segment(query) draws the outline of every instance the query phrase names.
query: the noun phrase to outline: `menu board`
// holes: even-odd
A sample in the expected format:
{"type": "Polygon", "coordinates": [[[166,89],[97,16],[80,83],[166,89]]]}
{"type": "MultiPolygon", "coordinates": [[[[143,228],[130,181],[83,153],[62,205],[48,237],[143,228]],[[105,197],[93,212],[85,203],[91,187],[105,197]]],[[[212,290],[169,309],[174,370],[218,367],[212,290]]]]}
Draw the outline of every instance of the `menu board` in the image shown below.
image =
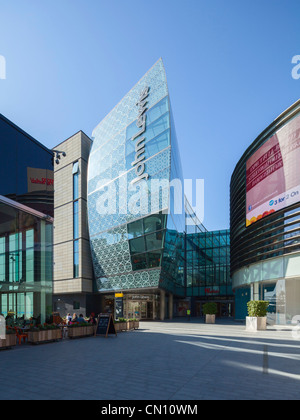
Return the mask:
{"type": "Polygon", "coordinates": [[[113,318],[111,314],[100,314],[98,317],[97,321],[97,325],[95,333],[95,336],[105,335],[103,336],[107,337],[109,333],[110,334],[115,334],[117,337],[117,334],[114,325],[113,318]]]}

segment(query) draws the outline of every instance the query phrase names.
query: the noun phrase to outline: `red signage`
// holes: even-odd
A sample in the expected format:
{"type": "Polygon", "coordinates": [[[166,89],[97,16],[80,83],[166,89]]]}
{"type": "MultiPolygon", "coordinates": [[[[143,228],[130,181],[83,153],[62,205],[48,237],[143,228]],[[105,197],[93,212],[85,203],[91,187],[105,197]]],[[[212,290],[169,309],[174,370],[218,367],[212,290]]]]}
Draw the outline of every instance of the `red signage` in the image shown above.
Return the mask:
{"type": "Polygon", "coordinates": [[[205,288],[205,294],[207,295],[220,294],[220,291],[218,287],[213,287],[211,288],[205,288]]]}
{"type": "Polygon", "coordinates": [[[36,184],[41,184],[51,186],[49,185],[53,186],[54,184],[54,179],[44,178],[38,179],[40,178],[30,178],[31,183],[36,184]]]}

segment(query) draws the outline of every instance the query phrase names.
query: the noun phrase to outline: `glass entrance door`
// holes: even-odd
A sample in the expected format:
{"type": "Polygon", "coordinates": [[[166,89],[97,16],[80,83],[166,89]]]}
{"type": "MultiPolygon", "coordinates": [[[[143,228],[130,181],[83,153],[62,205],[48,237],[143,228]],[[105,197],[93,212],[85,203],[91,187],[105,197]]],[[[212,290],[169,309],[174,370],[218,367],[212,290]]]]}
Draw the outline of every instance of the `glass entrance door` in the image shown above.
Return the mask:
{"type": "Polygon", "coordinates": [[[153,302],[145,301],[133,301],[135,302],[130,301],[128,307],[128,316],[129,318],[148,319],[153,319],[153,302]]]}

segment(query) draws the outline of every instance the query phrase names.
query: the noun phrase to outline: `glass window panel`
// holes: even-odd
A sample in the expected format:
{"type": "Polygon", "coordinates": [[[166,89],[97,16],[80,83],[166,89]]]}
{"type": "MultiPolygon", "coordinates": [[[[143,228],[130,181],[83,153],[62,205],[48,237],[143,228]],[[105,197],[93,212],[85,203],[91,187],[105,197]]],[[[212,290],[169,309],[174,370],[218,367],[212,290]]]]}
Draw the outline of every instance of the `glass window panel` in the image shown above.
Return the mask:
{"type": "Polygon", "coordinates": [[[5,273],[6,275],[5,266],[5,237],[1,237],[3,238],[0,238],[0,282],[3,281],[5,281],[5,273]]]}
{"type": "Polygon", "coordinates": [[[149,264],[149,268],[152,268],[159,267],[161,263],[161,251],[158,251],[154,252],[150,252],[146,255],[148,255],[149,264]]]}
{"type": "Polygon", "coordinates": [[[143,235],[143,228],[142,219],[137,221],[136,221],[127,225],[128,227],[128,238],[131,239],[138,237],[143,235]]]}
{"type": "Polygon", "coordinates": [[[73,221],[74,235],[74,239],[77,239],[79,236],[79,228],[78,211],[78,205],[79,207],[78,201],[75,201],[74,204],[73,209],[74,207],[73,221]]]}
{"type": "Polygon", "coordinates": [[[146,243],[146,247],[148,251],[151,250],[158,249],[162,248],[163,240],[163,231],[159,231],[159,232],[145,236],[146,243]]]}
{"type": "Polygon", "coordinates": [[[137,254],[145,251],[145,248],[144,237],[140,237],[142,238],[133,239],[129,241],[130,246],[130,250],[132,254],[137,254]]]}
{"type": "Polygon", "coordinates": [[[132,256],[132,263],[133,271],[135,271],[145,269],[147,268],[147,263],[146,254],[141,254],[143,255],[136,255],[132,256]]]}
{"type": "Polygon", "coordinates": [[[78,189],[79,189],[78,186],[78,173],[77,173],[73,175],[73,200],[77,200],[79,196],[78,189]]]}
{"type": "Polygon", "coordinates": [[[79,169],[79,163],[78,161],[73,164],[73,168],[72,173],[73,175],[78,173],[79,169]]]}
{"type": "Polygon", "coordinates": [[[26,282],[34,282],[34,233],[33,229],[26,231],[26,278],[26,282]]]}
{"type": "Polygon", "coordinates": [[[25,311],[25,315],[26,319],[29,319],[33,317],[33,306],[34,304],[33,293],[29,292],[29,294],[27,291],[25,300],[26,304],[25,311]]]}
{"type": "Polygon", "coordinates": [[[166,221],[166,215],[160,214],[158,215],[153,215],[143,219],[144,223],[144,229],[145,233],[155,232],[156,231],[160,230],[165,229],[166,221]]]}
{"type": "Polygon", "coordinates": [[[79,276],[79,242],[77,239],[76,241],[74,241],[73,246],[74,248],[73,247],[74,256],[73,254],[74,262],[74,278],[78,278],[79,276]]]}

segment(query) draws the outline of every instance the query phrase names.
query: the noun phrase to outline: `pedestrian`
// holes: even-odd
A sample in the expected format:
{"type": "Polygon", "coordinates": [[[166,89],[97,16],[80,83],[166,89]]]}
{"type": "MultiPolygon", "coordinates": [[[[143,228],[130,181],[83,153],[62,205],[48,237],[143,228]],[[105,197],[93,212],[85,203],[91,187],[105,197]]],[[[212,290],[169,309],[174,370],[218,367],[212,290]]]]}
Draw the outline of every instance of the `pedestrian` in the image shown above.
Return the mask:
{"type": "Polygon", "coordinates": [[[187,309],[187,314],[189,322],[190,321],[191,315],[191,310],[189,309],[187,309]]]}
{"type": "Polygon", "coordinates": [[[67,326],[68,324],[69,326],[72,320],[72,315],[71,317],[70,313],[68,313],[66,319],[67,326]]]}

